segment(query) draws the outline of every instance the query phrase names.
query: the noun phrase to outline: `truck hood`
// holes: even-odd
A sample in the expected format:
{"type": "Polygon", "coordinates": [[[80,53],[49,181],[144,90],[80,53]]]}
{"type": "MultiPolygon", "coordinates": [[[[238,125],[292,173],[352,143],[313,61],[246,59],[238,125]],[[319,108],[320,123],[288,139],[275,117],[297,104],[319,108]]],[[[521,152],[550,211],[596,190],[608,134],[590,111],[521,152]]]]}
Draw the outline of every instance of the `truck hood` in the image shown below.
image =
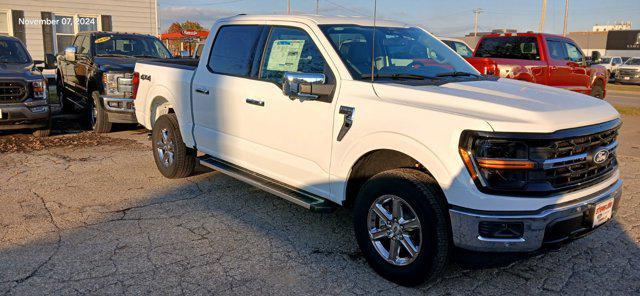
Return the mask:
{"type": "Polygon", "coordinates": [[[141,61],[163,60],[159,58],[147,58],[125,57],[112,57],[98,56],[94,58],[94,63],[99,67],[101,71],[105,72],[109,71],[120,72],[133,72],[135,67],[136,62],[141,61]]]}
{"type": "Polygon", "coordinates": [[[35,68],[33,64],[29,63],[30,64],[14,64],[0,63],[0,79],[24,79],[29,80],[42,79],[43,77],[40,71],[35,68]]]}
{"type": "Polygon", "coordinates": [[[618,113],[608,102],[585,95],[561,89],[509,79],[500,79],[496,81],[476,81],[449,83],[439,86],[409,86],[395,83],[391,84],[375,83],[374,90],[381,99],[415,107],[441,111],[484,120],[496,131],[505,132],[536,132],[547,133],[559,130],[596,124],[612,120],[620,117],[618,113]]]}
{"type": "Polygon", "coordinates": [[[619,70],[622,69],[639,70],[640,69],[640,65],[622,65],[618,67],[619,70]]]}

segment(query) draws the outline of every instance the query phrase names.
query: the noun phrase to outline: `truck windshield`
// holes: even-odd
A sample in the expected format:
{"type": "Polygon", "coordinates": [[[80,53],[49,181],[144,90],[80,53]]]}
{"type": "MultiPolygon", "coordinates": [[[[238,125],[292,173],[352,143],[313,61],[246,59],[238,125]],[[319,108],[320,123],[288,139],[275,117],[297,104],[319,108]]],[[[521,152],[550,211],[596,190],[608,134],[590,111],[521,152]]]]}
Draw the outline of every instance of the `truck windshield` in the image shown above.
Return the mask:
{"type": "Polygon", "coordinates": [[[159,40],[153,37],[148,36],[126,35],[96,35],[94,42],[95,54],[98,56],[125,56],[138,57],[161,58],[171,58],[171,54],[159,40]]]}
{"type": "Polygon", "coordinates": [[[625,65],[640,65],[640,58],[632,58],[628,59],[625,63],[625,65]]]}
{"type": "Polygon", "coordinates": [[[31,63],[31,59],[29,55],[20,42],[16,40],[6,39],[0,39],[0,63],[20,64],[24,64],[31,63]]]}
{"type": "Polygon", "coordinates": [[[609,63],[611,60],[611,58],[607,57],[603,57],[601,60],[601,64],[609,64],[609,63]]]}
{"type": "Polygon", "coordinates": [[[504,36],[502,37],[490,37],[482,39],[475,54],[476,57],[498,58],[511,59],[534,60],[540,60],[540,52],[538,46],[536,37],[518,36],[504,36]]]}
{"type": "Polygon", "coordinates": [[[478,77],[479,73],[449,47],[420,28],[396,27],[376,27],[374,32],[374,28],[370,26],[348,25],[325,25],[320,27],[330,41],[351,73],[354,79],[373,79],[381,79],[389,78],[396,79],[442,79],[447,76],[458,77],[478,77]],[[371,62],[375,60],[373,68],[371,62]]]}

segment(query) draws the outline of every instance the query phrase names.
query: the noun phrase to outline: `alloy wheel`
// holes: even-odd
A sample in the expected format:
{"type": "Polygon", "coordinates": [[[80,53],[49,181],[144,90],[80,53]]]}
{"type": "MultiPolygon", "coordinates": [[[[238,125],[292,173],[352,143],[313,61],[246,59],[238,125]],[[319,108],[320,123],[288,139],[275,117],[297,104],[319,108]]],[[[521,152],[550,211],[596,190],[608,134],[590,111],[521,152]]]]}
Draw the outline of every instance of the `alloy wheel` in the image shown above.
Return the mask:
{"type": "Polygon", "coordinates": [[[376,199],[370,207],[367,222],[370,240],[379,255],[388,262],[397,266],[404,266],[413,262],[420,255],[422,244],[422,234],[421,223],[412,207],[405,200],[398,196],[392,195],[385,195],[376,199]]]}
{"type": "Polygon", "coordinates": [[[160,131],[160,139],[157,140],[156,145],[156,150],[158,154],[158,158],[161,162],[164,167],[169,167],[173,164],[174,160],[175,142],[174,144],[173,138],[168,129],[164,128],[160,131]]]}

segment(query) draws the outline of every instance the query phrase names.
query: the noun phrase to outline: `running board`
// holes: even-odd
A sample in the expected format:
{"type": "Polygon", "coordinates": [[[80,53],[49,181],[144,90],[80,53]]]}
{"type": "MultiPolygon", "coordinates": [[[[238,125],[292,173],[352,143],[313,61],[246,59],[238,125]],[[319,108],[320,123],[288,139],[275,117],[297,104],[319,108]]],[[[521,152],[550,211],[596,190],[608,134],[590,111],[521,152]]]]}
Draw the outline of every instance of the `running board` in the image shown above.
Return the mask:
{"type": "Polygon", "coordinates": [[[298,189],[257,173],[253,172],[230,163],[208,155],[198,157],[199,164],[221,172],[234,178],[278,196],[297,205],[301,206],[314,212],[333,212],[336,208],[335,204],[321,197],[306,191],[298,189]]]}

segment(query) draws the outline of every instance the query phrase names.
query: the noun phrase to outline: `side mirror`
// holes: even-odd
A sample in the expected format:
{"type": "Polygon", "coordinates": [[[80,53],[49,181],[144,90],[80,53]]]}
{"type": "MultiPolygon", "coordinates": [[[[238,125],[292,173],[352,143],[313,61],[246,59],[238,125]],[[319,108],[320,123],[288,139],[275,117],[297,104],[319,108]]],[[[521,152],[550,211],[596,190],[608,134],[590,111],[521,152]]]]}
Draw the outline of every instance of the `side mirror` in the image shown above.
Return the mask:
{"type": "Polygon", "coordinates": [[[592,65],[593,64],[599,64],[601,61],[601,53],[598,51],[592,51],[591,58],[592,65]]]}
{"type": "Polygon", "coordinates": [[[45,58],[44,62],[45,66],[45,69],[55,69],[57,66],[57,62],[55,56],[52,54],[45,54],[45,58]]]}
{"type": "Polygon", "coordinates": [[[66,61],[68,61],[72,62],[76,60],[76,47],[74,46],[68,46],[70,47],[66,47],[64,51],[66,61]]]}
{"type": "Polygon", "coordinates": [[[188,58],[191,57],[189,53],[189,51],[188,51],[184,50],[186,51],[181,51],[180,53],[180,57],[184,58],[188,58]]]}
{"type": "Polygon", "coordinates": [[[321,96],[327,96],[332,94],[335,86],[325,84],[326,78],[325,74],[315,73],[285,72],[282,89],[284,94],[288,96],[292,99],[310,100],[314,100],[321,96]]]}

